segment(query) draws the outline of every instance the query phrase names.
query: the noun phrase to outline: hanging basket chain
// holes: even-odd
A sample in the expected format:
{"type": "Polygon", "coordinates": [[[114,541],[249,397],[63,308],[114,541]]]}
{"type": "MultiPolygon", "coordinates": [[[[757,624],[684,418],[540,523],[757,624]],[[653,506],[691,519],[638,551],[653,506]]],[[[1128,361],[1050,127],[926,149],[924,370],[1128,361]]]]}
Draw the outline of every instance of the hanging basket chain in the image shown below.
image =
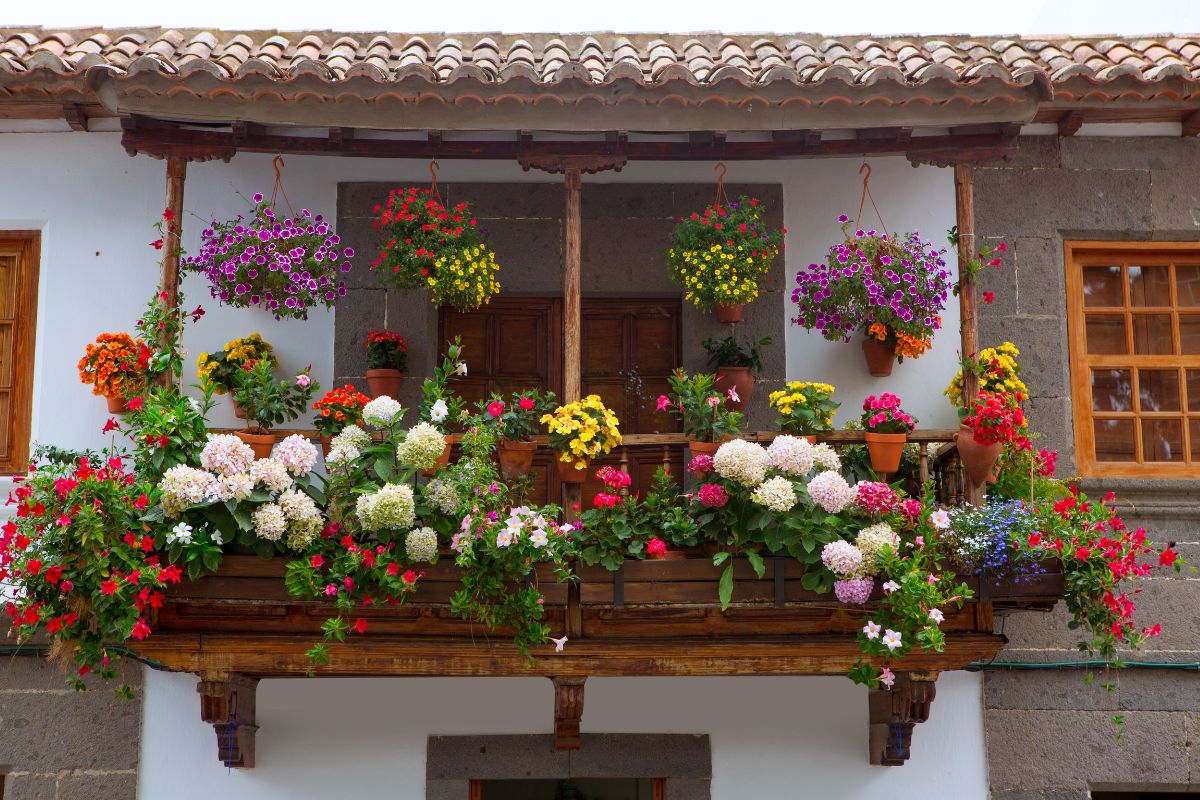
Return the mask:
{"type": "Polygon", "coordinates": [[[437,173],[441,167],[439,163],[436,159],[432,159],[429,163],[429,170],[431,177],[431,181],[430,194],[434,197],[441,203],[442,199],[438,189],[438,184],[437,173]]]}
{"type": "Polygon", "coordinates": [[[862,215],[866,201],[869,199],[872,207],[878,219],[885,236],[889,238],[886,225],[870,191],[869,184],[872,173],[872,169],[868,162],[864,161],[859,170],[859,174],[865,173],[863,180],[863,187],[860,199],[860,207],[856,219],[856,227],[861,230],[862,228],[862,215]]]}
{"type": "Polygon", "coordinates": [[[284,160],[281,155],[277,155],[273,160],[272,164],[275,174],[275,181],[270,201],[271,208],[274,208],[278,195],[282,194],[284,200],[291,218],[295,218],[295,214],[282,183],[282,170],[285,165],[284,160]]]}
{"type": "Polygon", "coordinates": [[[719,171],[716,188],[716,192],[714,202],[714,207],[720,207],[721,204],[729,205],[729,199],[725,191],[724,186],[725,177],[727,172],[727,165],[723,162],[719,162],[714,165],[714,171],[719,171]]]}

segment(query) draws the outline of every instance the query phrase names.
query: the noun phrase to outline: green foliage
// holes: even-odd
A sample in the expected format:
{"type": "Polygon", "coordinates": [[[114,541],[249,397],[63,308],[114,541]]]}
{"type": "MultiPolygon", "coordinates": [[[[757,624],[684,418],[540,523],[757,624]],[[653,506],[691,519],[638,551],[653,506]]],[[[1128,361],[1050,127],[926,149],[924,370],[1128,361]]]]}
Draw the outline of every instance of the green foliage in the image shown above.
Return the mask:
{"type": "Polygon", "coordinates": [[[266,430],[295,419],[306,411],[313,393],[320,387],[308,377],[308,368],[293,380],[276,380],[271,363],[265,359],[261,359],[248,369],[243,369],[235,376],[233,395],[235,401],[245,412],[248,420],[256,424],[259,430],[266,430]]]}
{"type": "Polygon", "coordinates": [[[477,402],[478,413],[472,419],[473,424],[493,430],[496,435],[510,440],[522,442],[529,441],[539,428],[539,421],[542,416],[551,412],[556,406],[555,396],[553,392],[532,389],[513,393],[507,401],[499,393],[492,393],[489,399],[477,402]]]}
{"type": "Polygon", "coordinates": [[[466,413],[462,399],[448,390],[449,383],[453,378],[467,375],[467,366],[463,358],[463,349],[460,337],[456,336],[447,346],[446,352],[440,365],[435,367],[433,376],[425,380],[422,385],[422,402],[419,419],[433,424],[445,433],[465,419],[466,413]]]}
{"type": "Polygon", "coordinates": [[[761,348],[771,345],[772,340],[769,336],[757,341],[751,340],[743,347],[734,336],[730,336],[719,340],[710,338],[703,340],[702,345],[708,355],[708,367],[715,370],[721,367],[749,367],[755,374],[762,370],[761,348]]]}
{"type": "Polygon", "coordinates": [[[691,375],[678,368],[668,379],[671,395],[659,398],[659,409],[681,416],[683,432],[697,441],[714,442],[738,434],[743,417],[742,413],[726,410],[724,394],[716,389],[715,375],[702,373],[691,375]]]}

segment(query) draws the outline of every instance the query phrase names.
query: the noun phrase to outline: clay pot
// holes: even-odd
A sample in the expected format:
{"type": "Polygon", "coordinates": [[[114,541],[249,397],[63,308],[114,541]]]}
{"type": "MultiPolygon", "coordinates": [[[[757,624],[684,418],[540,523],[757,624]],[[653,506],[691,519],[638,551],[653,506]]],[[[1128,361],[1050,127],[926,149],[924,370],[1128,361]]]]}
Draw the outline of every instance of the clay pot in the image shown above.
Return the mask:
{"type": "Polygon", "coordinates": [[[874,377],[886,377],[891,375],[895,359],[895,350],[873,338],[865,338],[862,343],[862,349],[867,363],[869,374],[874,377]]]}
{"type": "Polygon", "coordinates": [[[498,441],[497,450],[501,471],[505,478],[515,479],[530,471],[537,446],[535,442],[516,441],[503,437],[498,441]]]}
{"type": "Polygon", "coordinates": [[[990,480],[994,482],[993,474],[1003,447],[999,442],[992,444],[981,444],[975,440],[972,429],[966,426],[960,426],[960,430],[956,435],[955,440],[962,465],[972,485],[978,487],[990,480]]]}
{"type": "Polygon", "coordinates": [[[107,404],[108,413],[113,414],[121,414],[128,412],[128,399],[118,396],[105,396],[107,404]]]}
{"type": "Polygon", "coordinates": [[[718,303],[714,306],[718,321],[724,323],[737,323],[742,320],[743,304],[727,305],[718,303]]]}
{"type": "Polygon", "coordinates": [[[747,405],[756,383],[756,377],[749,367],[737,367],[727,366],[718,368],[716,376],[718,386],[725,392],[732,386],[740,399],[736,402],[726,397],[725,404],[731,411],[742,412],[747,405]]]}
{"type": "Polygon", "coordinates": [[[667,550],[666,552],[659,554],[649,554],[646,560],[682,560],[687,558],[687,554],[683,551],[679,550],[667,550]]]}
{"type": "Polygon", "coordinates": [[[244,420],[248,418],[245,410],[235,399],[234,401],[231,396],[235,418],[244,420]]]}
{"type": "Polygon", "coordinates": [[[260,459],[269,458],[277,438],[275,434],[269,431],[255,432],[239,430],[233,433],[237,436],[253,450],[256,458],[260,459]]]}
{"type": "Polygon", "coordinates": [[[422,475],[426,477],[432,477],[448,466],[451,453],[452,443],[449,436],[444,436],[445,445],[434,466],[430,469],[422,470],[422,475]]]}
{"type": "Polygon", "coordinates": [[[724,442],[706,442],[689,440],[688,445],[691,452],[691,457],[695,457],[701,455],[715,456],[716,452],[724,442]]]}
{"type": "Polygon", "coordinates": [[[873,470],[877,473],[884,474],[890,474],[898,471],[903,449],[908,436],[904,433],[891,434],[866,432],[864,436],[868,449],[873,470]]]}
{"type": "Polygon", "coordinates": [[[398,395],[404,373],[396,369],[367,369],[366,376],[369,393],[372,399],[385,395],[394,398],[398,395]]]}
{"type": "Polygon", "coordinates": [[[564,462],[559,459],[555,459],[558,475],[560,482],[568,484],[584,484],[588,474],[588,469],[576,469],[573,464],[564,462]]]}
{"type": "Polygon", "coordinates": [[[332,446],[332,436],[321,435],[320,440],[323,456],[328,459],[332,446]]]}

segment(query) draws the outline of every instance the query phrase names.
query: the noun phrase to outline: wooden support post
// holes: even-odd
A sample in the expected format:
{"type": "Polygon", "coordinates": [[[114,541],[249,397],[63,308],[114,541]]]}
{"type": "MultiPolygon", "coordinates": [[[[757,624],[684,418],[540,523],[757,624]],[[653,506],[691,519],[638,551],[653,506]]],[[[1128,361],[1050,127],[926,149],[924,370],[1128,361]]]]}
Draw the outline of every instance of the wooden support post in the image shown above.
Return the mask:
{"type": "Polygon", "coordinates": [[[580,748],[580,724],[584,706],[584,685],[587,678],[577,677],[553,677],[555,697],[554,702],[554,733],[556,750],[576,750],[580,748]]]}
{"type": "Polygon", "coordinates": [[[912,735],[915,724],[927,721],[936,692],[936,673],[911,674],[902,673],[897,675],[892,689],[871,689],[869,696],[869,760],[872,765],[883,766],[901,766],[910,758],[912,735]]]}
{"type": "Polygon", "coordinates": [[[172,155],[167,158],[166,209],[172,212],[173,219],[167,221],[167,232],[165,237],[161,269],[160,290],[166,294],[166,304],[173,309],[178,302],[179,269],[181,245],[181,235],[187,160],[184,156],[172,155]]]}
{"type": "MultiPolygon", "coordinates": [[[[958,234],[958,259],[961,266],[975,257],[979,249],[975,234],[973,182],[973,166],[960,163],[954,165],[954,176],[956,211],[956,223],[958,234]]],[[[960,311],[961,353],[964,358],[978,355],[976,286],[974,280],[962,274],[960,266],[960,289],[959,293],[960,311]]],[[[963,379],[963,403],[971,402],[979,393],[979,379],[974,375],[964,370],[963,379]]],[[[966,480],[966,500],[973,504],[980,504],[983,496],[982,488],[971,485],[971,480],[966,480]]]]}
{"type": "MultiPolygon", "coordinates": [[[[581,278],[582,244],[581,173],[578,168],[567,166],[563,170],[565,191],[563,289],[562,322],[563,384],[564,402],[573,402],[580,399],[582,390],[581,377],[582,366],[581,343],[581,278]]],[[[566,620],[567,636],[575,638],[582,636],[582,616],[578,582],[570,582],[568,589],[568,606],[566,620]]],[[[576,520],[582,499],[582,485],[577,483],[563,483],[563,506],[566,519],[576,520]]]]}
{"type": "Polygon", "coordinates": [[[228,767],[251,768],[255,766],[255,735],[258,728],[256,721],[256,690],[258,679],[235,673],[202,674],[197,690],[201,697],[201,716],[203,721],[212,724],[217,737],[219,760],[228,767]]]}

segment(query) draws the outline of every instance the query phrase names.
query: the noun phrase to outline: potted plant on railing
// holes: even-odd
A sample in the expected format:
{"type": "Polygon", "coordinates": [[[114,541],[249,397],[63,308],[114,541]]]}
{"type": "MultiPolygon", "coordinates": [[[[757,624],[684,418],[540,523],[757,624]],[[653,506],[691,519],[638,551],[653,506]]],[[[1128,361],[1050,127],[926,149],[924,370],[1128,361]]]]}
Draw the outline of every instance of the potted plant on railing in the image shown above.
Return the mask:
{"type": "Polygon", "coordinates": [[[620,445],[622,440],[616,415],[605,406],[598,395],[592,394],[578,400],[558,407],[541,417],[540,422],[548,426],[550,447],[559,455],[556,461],[560,480],[565,483],[583,483],[586,477],[586,471],[591,461],[620,445]]]}
{"type": "Polygon", "coordinates": [[[740,412],[727,410],[724,404],[727,395],[717,390],[715,376],[703,373],[690,375],[680,368],[667,378],[671,394],[658,397],[657,408],[680,416],[684,433],[689,437],[689,446],[693,455],[712,455],[725,439],[738,433],[743,416],[740,412]]]}
{"type": "Polygon", "coordinates": [[[787,434],[804,438],[815,444],[816,435],[833,429],[833,417],[841,404],[832,401],[834,387],[830,384],[801,381],[786,382],[784,389],[771,392],[768,398],[770,407],[777,412],[780,430],[787,434]]]}
{"type": "Polygon", "coordinates": [[[708,367],[715,369],[717,383],[727,391],[726,404],[731,410],[741,412],[746,407],[755,386],[757,373],[762,369],[761,348],[771,344],[771,337],[765,337],[756,342],[751,340],[744,349],[734,336],[730,336],[719,340],[706,338],[701,344],[708,354],[708,367]]]}
{"type": "Polygon", "coordinates": [[[430,424],[444,435],[444,450],[433,469],[423,471],[427,475],[432,475],[448,464],[451,451],[451,441],[448,435],[452,425],[461,424],[467,415],[462,399],[448,390],[449,382],[456,377],[466,377],[468,368],[463,358],[463,350],[460,337],[455,337],[448,345],[442,363],[434,369],[434,375],[422,383],[422,403],[419,414],[420,420],[430,424]]]}
{"type": "Polygon", "coordinates": [[[530,471],[537,444],[531,440],[538,427],[538,421],[554,408],[555,395],[551,392],[542,392],[536,389],[513,393],[507,402],[498,393],[493,393],[489,399],[478,401],[479,414],[477,418],[482,426],[492,429],[497,435],[497,453],[502,475],[510,480],[530,471]]]}
{"type": "Polygon", "coordinates": [[[408,188],[392,190],[385,206],[376,206],[375,230],[380,233],[380,253],[371,266],[382,284],[406,289],[423,288],[429,289],[434,306],[447,304],[464,311],[484,306],[501,288],[494,274],[499,270],[494,254],[487,246],[466,201],[447,208],[433,189],[408,188]]]}
{"type": "Polygon", "coordinates": [[[894,361],[918,357],[931,347],[933,334],[942,327],[941,317],[951,285],[943,252],[924,242],[916,232],[906,234],[898,241],[876,230],[853,229],[846,214],[840,216],[845,240],[831,247],[823,261],[797,273],[791,300],[799,307],[794,322],[809,330],[818,330],[829,341],[850,342],[857,332],[864,334],[863,349],[871,376],[889,376],[894,361]]]}
{"type": "Polygon", "coordinates": [[[408,344],[406,339],[398,333],[387,331],[374,330],[368,334],[365,344],[367,351],[367,364],[366,379],[371,397],[376,398],[385,395],[393,397],[397,396],[407,365],[408,344]]]}
{"type": "Polygon", "coordinates": [[[960,459],[969,478],[974,486],[982,486],[993,473],[1005,444],[1014,440],[1021,435],[1020,430],[1025,424],[1024,414],[1019,405],[1023,397],[1018,394],[998,392],[981,392],[959,412],[961,424],[955,439],[960,459]]]}
{"type": "Polygon", "coordinates": [[[883,393],[879,396],[871,395],[864,399],[862,421],[865,439],[874,471],[881,474],[896,473],[908,435],[915,427],[917,420],[902,410],[900,398],[890,393],[883,393]]]}
{"type": "Polygon", "coordinates": [[[182,259],[182,270],[203,274],[209,282],[211,296],[224,304],[239,307],[264,308],[277,318],[307,319],[309,309],[321,306],[332,308],[338,298],[346,294],[345,282],[339,276],[352,268],[353,248],[340,248],[341,241],[327,220],[304,209],[294,217],[280,218],[262,193],[256,193],[248,219],[242,216],[223,222],[214,221],[202,232],[199,254],[182,259]]]}
{"type": "Polygon", "coordinates": [[[348,384],[340,388],[332,389],[312,405],[313,410],[318,412],[314,419],[314,426],[319,433],[324,453],[328,457],[332,439],[350,425],[361,426],[363,422],[363,410],[370,399],[348,384]]]}
{"type": "MultiPolygon", "coordinates": [[[[235,387],[235,380],[245,365],[265,360],[273,367],[279,366],[272,345],[262,339],[262,335],[256,332],[227,342],[221,350],[211,354],[206,352],[201,353],[197,360],[197,375],[201,382],[210,385],[214,393],[220,395],[232,393],[235,387]]],[[[234,401],[234,414],[239,419],[246,419],[245,411],[234,401]]]]}
{"type": "Polygon", "coordinates": [[[764,205],[757,199],[744,196],[735,202],[718,202],[701,212],[680,217],[672,233],[668,259],[673,280],[683,289],[685,298],[704,310],[715,308],[720,322],[737,322],[741,320],[743,306],[757,298],[761,281],[782,249],[785,229],[771,230],[763,223],[764,205]]]}
{"type": "Polygon", "coordinates": [[[128,410],[128,400],[146,389],[146,372],[152,352],[141,339],[135,341],[128,333],[101,333],[94,343],[86,345],[85,354],[77,364],[80,380],[85,384],[92,386],[93,395],[106,397],[109,413],[122,413],[128,410]]]}
{"type": "Polygon", "coordinates": [[[270,429],[300,416],[308,406],[311,397],[318,387],[317,383],[311,379],[308,368],[291,380],[276,380],[270,362],[264,359],[255,363],[245,365],[235,379],[233,395],[236,402],[244,409],[247,416],[247,428],[243,431],[237,431],[236,435],[252,448],[259,459],[269,457],[277,437],[270,429]]]}

